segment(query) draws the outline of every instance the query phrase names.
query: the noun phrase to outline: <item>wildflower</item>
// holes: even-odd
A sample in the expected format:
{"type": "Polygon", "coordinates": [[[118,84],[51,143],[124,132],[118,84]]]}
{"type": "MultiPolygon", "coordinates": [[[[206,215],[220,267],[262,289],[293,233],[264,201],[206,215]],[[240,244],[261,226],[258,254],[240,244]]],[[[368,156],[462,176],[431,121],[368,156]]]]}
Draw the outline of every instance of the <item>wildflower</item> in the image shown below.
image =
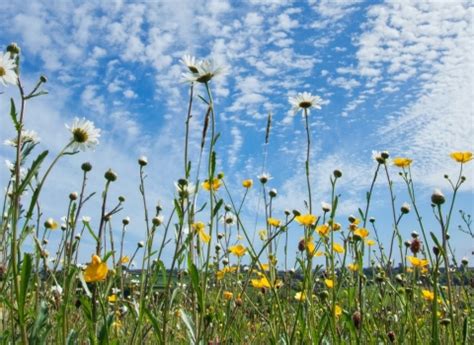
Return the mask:
{"type": "Polygon", "coordinates": [[[0,82],[5,86],[7,86],[7,83],[14,85],[16,85],[18,77],[15,71],[16,65],[15,61],[11,58],[11,54],[8,52],[2,55],[0,53],[0,82]]]}
{"type": "Polygon", "coordinates": [[[385,164],[386,160],[389,156],[388,152],[385,151],[381,152],[376,151],[372,151],[372,157],[377,163],[381,164],[385,164]]]}
{"type": "Polygon", "coordinates": [[[223,216],[222,220],[225,225],[233,225],[237,223],[237,217],[232,212],[228,212],[223,216]]]}
{"type": "Polygon", "coordinates": [[[148,160],[146,156],[141,156],[138,158],[138,162],[141,167],[142,165],[142,167],[147,165],[148,164],[148,160]]]}
{"type": "Polygon", "coordinates": [[[137,244],[138,248],[143,248],[145,245],[144,241],[139,241],[137,244]]]}
{"type": "Polygon", "coordinates": [[[407,214],[409,213],[411,209],[410,204],[409,204],[405,202],[406,203],[403,203],[401,207],[401,211],[403,214],[407,214]]]}
{"type": "Polygon", "coordinates": [[[401,157],[397,157],[392,160],[393,165],[394,165],[400,168],[405,168],[409,167],[412,162],[412,160],[408,158],[401,157]]]}
{"type": "Polygon", "coordinates": [[[333,243],[333,250],[338,253],[340,253],[338,254],[344,253],[344,247],[341,245],[337,243],[333,243]]]}
{"type": "Polygon", "coordinates": [[[58,228],[58,224],[53,218],[49,218],[45,221],[44,225],[46,229],[55,230],[58,228]]]}
{"type": "Polygon", "coordinates": [[[363,228],[358,228],[358,229],[354,231],[354,235],[360,238],[360,239],[364,239],[369,235],[369,231],[367,229],[363,228]]]}
{"type": "Polygon", "coordinates": [[[422,295],[425,300],[430,301],[430,302],[434,300],[434,293],[428,290],[423,289],[422,291],[422,295]]]}
{"type": "Polygon", "coordinates": [[[334,287],[334,281],[331,279],[325,279],[325,283],[326,287],[330,289],[334,287]]]}
{"type": "MultiPolygon", "coordinates": [[[[29,143],[35,144],[39,143],[40,139],[38,135],[35,131],[31,130],[22,130],[21,133],[21,140],[22,144],[29,143]]],[[[14,138],[7,140],[4,141],[4,144],[8,146],[15,147],[17,146],[17,137],[14,137],[14,138]]]]}
{"type": "Polygon", "coordinates": [[[421,249],[422,244],[420,240],[418,238],[414,238],[410,243],[410,249],[413,254],[417,254],[421,249]]]}
{"type": "Polygon", "coordinates": [[[269,271],[270,267],[271,266],[267,263],[261,263],[260,265],[260,269],[263,271],[269,271]]]}
{"type": "Polygon", "coordinates": [[[196,192],[196,188],[193,183],[188,183],[188,182],[184,180],[185,184],[184,182],[180,180],[181,181],[175,182],[175,187],[178,194],[181,198],[185,198],[190,197],[196,192]]]}
{"type": "Polygon", "coordinates": [[[223,294],[223,298],[228,301],[232,300],[233,298],[233,293],[229,291],[224,291],[223,294]]]}
{"type": "Polygon", "coordinates": [[[253,180],[251,179],[247,179],[242,182],[242,186],[247,189],[251,188],[253,185],[253,180]]]}
{"type": "Polygon", "coordinates": [[[208,243],[210,242],[211,238],[211,236],[205,232],[205,224],[202,222],[197,222],[193,224],[192,223],[192,227],[195,232],[199,235],[200,240],[207,244],[208,243]]]}
{"type": "MultiPolygon", "coordinates": [[[[218,75],[223,73],[224,69],[223,67],[217,66],[213,60],[205,60],[195,64],[186,64],[191,73],[182,74],[186,80],[190,82],[207,83],[213,78],[218,75]],[[195,72],[192,71],[195,70],[195,72]]],[[[187,61],[189,63],[194,63],[194,61],[192,58],[187,61]]],[[[183,60],[184,63],[184,57],[183,60]]]]}
{"type": "Polygon", "coordinates": [[[429,261],[425,259],[421,259],[416,257],[411,256],[407,256],[407,258],[413,266],[418,268],[422,268],[426,266],[428,266],[429,261]]]}
{"type": "Polygon", "coordinates": [[[357,309],[352,315],[352,319],[354,326],[358,329],[360,329],[361,324],[362,320],[362,315],[359,310],[358,312],[357,309]]]}
{"type": "Polygon", "coordinates": [[[207,191],[212,191],[210,190],[216,191],[220,188],[222,184],[220,179],[212,179],[210,180],[206,179],[202,184],[203,189],[204,189],[207,191]]]}
{"type": "Polygon", "coordinates": [[[268,173],[263,173],[257,176],[257,177],[262,184],[266,184],[268,181],[272,179],[271,175],[268,173]]]}
{"type": "Polygon", "coordinates": [[[275,227],[280,227],[281,225],[281,221],[277,219],[269,217],[267,220],[267,223],[272,226],[275,227]]]}
{"type": "Polygon", "coordinates": [[[348,265],[348,269],[352,271],[353,272],[358,271],[359,267],[360,266],[356,263],[351,263],[349,264],[348,265]]]}
{"type": "Polygon", "coordinates": [[[123,256],[122,258],[121,256],[120,262],[121,264],[125,264],[129,262],[130,260],[131,259],[127,256],[123,256]]]}
{"type": "Polygon", "coordinates": [[[366,239],[365,243],[369,246],[372,246],[376,244],[376,242],[374,240],[370,239],[366,239]]]}
{"type": "Polygon", "coordinates": [[[323,224],[316,227],[316,232],[321,236],[327,236],[329,233],[330,229],[328,225],[327,224],[323,224]]]}
{"type": "Polygon", "coordinates": [[[289,97],[288,102],[293,106],[292,109],[294,114],[301,110],[306,110],[308,113],[310,108],[321,109],[322,99],[318,96],[313,95],[307,92],[299,93],[293,97],[289,97]]]}
{"type": "Polygon", "coordinates": [[[296,300],[302,302],[300,301],[304,301],[306,300],[306,296],[305,292],[297,292],[294,297],[295,299],[296,300]]]}
{"type": "Polygon", "coordinates": [[[116,173],[111,169],[109,169],[105,172],[104,177],[107,181],[112,182],[116,181],[118,177],[116,173]]]}
{"type": "Polygon", "coordinates": [[[82,222],[85,224],[89,224],[91,220],[91,217],[87,216],[83,216],[82,218],[82,222]]]}
{"type": "Polygon", "coordinates": [[[314,215],[310,214],[303,214],[305,215],[300,215],[295,217],[295,220],[300,224],[307,227],[311,226],[315,224],[318,218],[314,215]]]}
{"type": "Polygon", "coordinates": [[[75,118],[71,126],[66,125],[66,127],[72,134],[71,142],[74,149],[87,150],[85,149],[89,148],[93,149],[99,142],[100,133],[100,129],[94,127],[94,123],[84,118],[81,119],[75,118]]]}
{"type": "Polygon", "coordinates": [[[88,172],[91,171],[92,167],[91,163],[87,162],[85,162],[81,164],[81,168],[84,172],[88,172]]]}
{"type": "Polygon", "coordinates": [[[445,198],[443,194],[440,189],[435,189],[432,194],[431,199],[432,203],[436,205],[441,205],[445,202],[445,198]]]}
{"type": "Polygon", "coordinates": [[[59,285],[55,285],[51,287],[51,293],[56,297],[60,297],[62,295],[63,291],[62,287],[59,285]]]}
{"type": "Polygon", "coordinates": [[[241,257],[246,254],[247,249],[241,244],[237,244],[239,245],[230,246],[229,248],[229,252],[239,257],[241,257]]]}
{"type": "Polygon", "coordinates": [[[115,303],[117,300],[117,295],[115,294],[111,294],[113,295],[108,296],[108,302],[111,303],[115,303]]]}
{"type": "Polygon", "coordinates": [[[194,56],[188,55],[187,54],[182,57],[181,62],[188,68],[191,73],[198,73],[198,67],[197,69],[198,62],[197,62],[195,57],[194,56]]]}
{"type": "Polygon", "coordinates": [[[274,187],[273,189],[270,189],[269,194],[270,198],[275,198],[277,195],[277,191],[274,187]]]}
{"type": "Polygon", "coordinates": [[[262,231],[261,229],[258,233],[261,240],[264,241],[267,239],[267,232],[264,228],[262,231]]]}
{"type": "Polygon", "coordinates": [[[253,287],[258,288],[270,288],[271,286],[271,285],[268,279],[264,276],[263,276],[259,279],[251,279],[251,283],[253,287]]]}
{"type": "Polygon", "coordinates": [[[473,159],[472,155],[473,156],[472,152],[454,152],[450,154],[450,157],[456,161],[457,162],[462,163],[466,163],[473,159]]]}
{"type": "Polygon", "coordinates": [[[330,204],[325,202],[321,202],[321,205],[323,212],[330,212],[331,210],[331,206],[330,204]]]}
{"type": "Polygon", "coordinates": [[[100,257],[98,255],[94,255],[93,254],[91,263],[86,268],[84,273],[84,277],[86,282],[95,282],[105,280],[108,272],[108,269],[107,264],[102,262],[100,257]]]}
{"type": "Polygon", "coordinates": [[[159,226],[163,223],[164,219],[165,218],[161,215],[159,215],[152,218],[152,224],[157,227],[158,226],[159,226]]]}
{"type": "Polygon", "coordinates": [[[335,316],[338,317],[341,315],[342,315],[342,309],[339,305],[335,305],[334,312],[335,316]]]}

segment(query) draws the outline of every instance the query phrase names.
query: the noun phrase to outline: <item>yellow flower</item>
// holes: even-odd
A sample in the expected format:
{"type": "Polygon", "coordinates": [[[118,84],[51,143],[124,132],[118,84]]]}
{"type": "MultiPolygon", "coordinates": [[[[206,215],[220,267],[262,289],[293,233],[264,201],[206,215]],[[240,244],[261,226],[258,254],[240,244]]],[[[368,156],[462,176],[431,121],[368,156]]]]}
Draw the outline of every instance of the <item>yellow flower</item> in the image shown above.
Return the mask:
{"type": "Polygon", "coordinates": [[[281,223],[281,221],[277,219],[273,218],[268,218],[267,221],[268,224],[274,227],[280,227],[281,223]]]}
{"type": "Polygon", "coordinates": [[[376,243],[375,241],[371,239],[368,239],[365,241],[368,246],[372,246],[376,244],[376,243]]]}
{"type": "Polygon", "coordinates": [[[335,308],[334,312],[336,317],[340,317],[338,316],[342,315],[342,308],[338,305],[336,305],[335,308]]]}
{"type": "Polygon", "coordinates": [[[122,264],[125,264],[129,262],[130,260],[131,259],[127,256],[123,256],[120,260],[121,265],[122,264]]]}
{"type": "Polygon", "coordinates": [[[340,253],[338,254],[344,253],[344,247],[341,245],[337,243],[334,243],[333,246],[333,250],[338,253],[340,253]]]}
{"type": "Polygon", "coordinates": [[[472,160],[472,156],[473,156],[472,152],[454,152],[450,154],[450,156],[451,158],[460,163],[466,163],[472,160]]]}
{"type": "Polygon", "coordinates": [[[296,299],[294,300],[300,301],[304,301],[306,300],[306,296],[305,292],[297,292],[294,297],[296,299]]]}
{"type": "Polygon", "coordinates": [[[192,227],[195,232],[199,235],[201,241],[202,241],[205,243],[209,243],[211,239],[211,236],[205,232],[205,224],[202,222],[197,222],[193,224],[192,223],[192,227]]]}
{"type": "Polygon", "coordinates": [[[398,158],[394,158],[392,162],[394,163],[392,164],[400,168],[405,168],[409,167],[412,162],[412,160],[408,158],[400,157],[396,157],[398,158]]]}
{"type": "Polygon", "coordinates": [[[332,225],[333,230],[336,231],[340,230],[341,228],[341,224],[336,222],[333,222],[332,225]]]}
{"type": "Polygon", "coordinates": [[[267,278],[263,276],[259,279],[251,279],[251,283],[253,287],[258,288],[269,288],[271,287],[270,283],[267,278]]]}
{"type": "Polygon", "coordinates": [[[230,246],[229,248],[229,252],[239,257],[241,257],[246,254],[247,249],[241,244],[237,244],[239,245],[230,246]]]}
{"type": "Polygon", "coordinates": [[[226,273],[231,273],[237,271],[237,267],[236,266],[228,267],[230,266],[225,266],[223,269],[216,272],[216,279],[218,280],[222,280],[224,277],[226,273]]]}
{"type": "Polygon", "coordinates": [[[52,230],[56,230],[58,227],[58,223],[52,218],[48,218],[45,222],[44,224],[45,228],[52,230]]]}
{"type": "Polygon", "coordinates": [[[303,214],[305,215],[300,215],[295,217],[295,220],[300,224],[304,226],[311,226],[315,224],[318,218],[317,217],[317,216],[310,214],[303,214]]]}
{"type": "Polygon", "coordinates": [[[430,301],[430,302],[434,300],[434,292],[432,292],[428,290],[423,289],[422,292],[423,298],[428,301],[430,301]]]}
{"type": "Polygon", "coordinates": [[[113,303],[115,303],[117,300],[117,296],[115,294],[111,294],[113,295],[108,296],[108,302],[113,303]]]}
{"type": "Polygon", "coordinates": [[[325,279],[325,283],[326,287],[330,289],[334,287],[334,281],[331,279],[325,279]]]}
{"type": "Polygon", "coordinates": [[[360,266],[356,263],[351,263],[349,264],[348,265],[348,269],[354,272],[357,271],[358,271],[359,267],[360,266]]]}
{"type": "Polygon", "coordinates": [[[91,263],[88,265],[84,272],[84,277],[86,282],[95,282],[105,280],[108,272],[108,268],[106,263],[102,263],[100,257],[96,255],[94,255],[93,254],[91,263]]]}
{"type": "Polygon", "coordinates": [[[354,235],[355,235],[363,239],[367,237],[368,237],[369,233],[370,232],[366,229],[364,228],[358,228],[358,229],[354,231],[354,235]]]}
{"type": "Polygon", "coordinates": [[[220,188],[222,184],[220,179],[215,178],[210,181],[207,178],[202,184],[203,189],[208,190],[206,191],[211,191],[211,188],[213,191],[217,191],[220,188]]]}
{"type": "Polygon", "coordinates": [[[253,185],[253,180],[251,179],[247,179],[242,182],[242,186],[247,189],[251,188],[253,185]]]}
{"type": "Polygon", "coordinates": [[[407,256],[407,258],[413,266],[418,268],[422,268],[426,266],[428,266],[429,263],[428,260],[424,259],[422,259],[415,257],[411,256],[407,256]]]}
{"type": "Polygon", "coordinates": [[[223,298],[228,301],[232,300],[233,298],[233,293],[229,291],[224,291],[223,294],[223,298]]]}
{"type": "Polygon", "coordinates": [[[329,233],[330,228],[329,227],[327,224],[323,224],[316,227],[316,231],[319,235],[323,236],[327,236],[329,233]]]}
{"type": "Polygon", "coordinates": [[[260,265],[260,269],[264,271],[269,271],[270,266],[269,265],[268,263],[261,263],[260,265]]]}

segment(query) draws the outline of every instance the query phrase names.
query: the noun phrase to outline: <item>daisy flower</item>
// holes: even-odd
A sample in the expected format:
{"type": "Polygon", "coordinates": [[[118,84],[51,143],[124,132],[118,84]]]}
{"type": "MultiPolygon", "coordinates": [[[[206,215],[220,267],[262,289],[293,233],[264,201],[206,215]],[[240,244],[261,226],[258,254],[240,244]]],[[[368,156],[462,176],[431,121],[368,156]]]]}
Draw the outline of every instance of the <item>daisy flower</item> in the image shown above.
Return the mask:
{"type": "Polygon", "coordinates": [[[301,110],[307,110],[309,114],[309,109],[312,108],[321,109],[322,99],[318,96],[313,95],[307,92],[302,92],[304,93],[299,93],[295,96],[288,99],[289,103],[293,106],[292,109],[294,114],[298,113],[301,110]]]}
{"type": "Polygon", "coordinates": [[[15,61],[11,58],[11,54],[8,52],[2,55],[0,53],[0,83],[7,87],[7,83],[11,84],[16,85],[17,81],[17,75],[15,71],[16,65],[15,61]]]}
{"type": "MultiPolygon", "coordinates": [[[[223,73],[224,69],[221,67],[216,65],[213,60],[204,60],[194,65],[189,65],[185,63],[188,68],[191,72],[183,74],[183,77],[188,81],[193,82],[204,83],[208,83],[213,78],[218,75],[223,73]],[[192,71],[195,67],[196,72],[192,72],[192,71]]],[[[187,62],[193,62],[192,60],[187,62]]]]}
{"type": "Polygon", "coordinates": [[[84,118],[81,119],[75,118],[71,126],[66,125],[66,128],[71,131],[72,136],[71,140],[73,148],[85,151],[88,147],[92,149],[99,143],[98,137],[99,139],[101,130],[94,126],[94,123],[84,118]]]}
{"type": "Polygon", "coordinates": [[[185,54],[180,61],[188,68],[191,73],[198,73],[199,71],[197,66],[199,64],[194,56],[189,55],[185,54]]]}
{"type": "MultiPolygon", "coordinates": [[[[21,140],[22,144],[29,143],[35,144],[39,143],[40,139],[38,135],[35,131],[31,130],[22,130],[21,135],[21,140]]],[[[14,137],[14,138],[3,141],[5,145],[13,147],[16,147],[17,143],[17,137],[14,137]]]]}

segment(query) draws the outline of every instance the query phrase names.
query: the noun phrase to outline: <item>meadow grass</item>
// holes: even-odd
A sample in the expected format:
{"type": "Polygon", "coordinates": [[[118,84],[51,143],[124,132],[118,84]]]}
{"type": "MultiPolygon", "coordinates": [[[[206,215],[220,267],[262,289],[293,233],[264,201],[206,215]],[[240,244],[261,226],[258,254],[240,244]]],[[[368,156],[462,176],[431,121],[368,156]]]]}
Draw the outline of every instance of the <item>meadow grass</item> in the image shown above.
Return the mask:
{"type": "MultiPolygon", "coordinates": [[[[146,179],[148,159],[140,156],[137,166],[143,209],[145,240],[138,243],[133,253],[127,253],[124,242],[130,219],[126,217],[118,224],[114,223],[126,203],[125,198],[110,201],[109,192],[121,182],[113,170],[105,171],[103,190],[90,192],[87,183],[92,164],[81,164],[80,193],[72,192],[64,204],[68,212],[63,224],[42,215],[39,196],[50,173],[58,161],[96,146],[101,132],[86,119],[76,119],[69,128],[72,137],[47,167],[44,162],[51,152],[37,152],[38,140],[34,133],[25,127],[25,106],[31,99],[47,94],[42,90],[47,78],[41,77],[31,91],[24,90],[20,74],[20,49],[10,44],[0,66],[0,79],[18,89],[18,101],[10,100],[10,122],[5,116],[1,126],[11,123],[17,135],[7,143],[14,149],[11,174],[3,201],[0,228],[0,343],[5,344],[317,344],[467,344],[473,341],[473,277],[466,260],[456,263],[449,241],[449,233],[456,196],[466,179],[462,168],[473,158],[470,152],[451,152],[452,164],[459,164],[459,176],[454,180],[447,178],[452,188],[450,201],[439,191],[433,192],[430,203],[439,228],[428,233],[419,210],[411,169],[411,159],[404,157],[391,158],[388,152],[374,153],[374,171],[365,204],[359,206],[359,214],[338,223],[338,182],[345,177],[338,169],[329,177],[332,199],[317,211],[313,204],[311,174],[311,153],[310,110],[321,108],[321,99],[306,92],[289,99],[295,112],[303,115],[307,142],[304,168],[307,192],[304,210],[284,211],[285,218],[276,218],[273,202],[278,193],[268,185],[271,177],[267,173],[242,181],[241,190],[229,190],[224,173],[216,171],[217,149],[220,137],[212,91],[212,80],[222,71],[210,61],[186,56],[183,60],[189,85],[188,111],[182,119],[185,129],[182,176],[176,176],[175,197],[170,205],[150,207],[147,197],[146,179]],[[375,183],[384,179],[390,195],[388,215],[392,221],[392,234],[390,243],[381,243],[370,209],[375,183]],[[250,188],[260,188],[266,225],[254,242],[253,225],[245,224],[242,217],[250,188]],[[197,99],[205,105],[199,155],[190,157],[188,145],[195,87],[206,93],[197,99]],[[410,198],[410,204],[396,205],[390,165],[396,166],[410,198]],[[402,238],[399,227],[404,215],[415,212],[419,234],[414,232],[409,240],[402,238]],[[100,198],[99,223],[92,226],[89,217],[83,215],[83,207],[94,196],[100,198]],[[296,249],[288,247],[288,235],[297,226],[305,232],[296,249]],[[48,238],[56,230],[61,238],[56,249],[48,247],[48,238]],[[80,246],[84,233],[94,238],[95,247],[80,246]],[[90,261],[82,266],[78,260],[80,251],[90,255],[90,261]],[[299,252],[294,262],[288,262],[288,250],[299,252]],[[136,269],[130,266],[137,256],[142,260],[136,269]],[[172,210],[165,220],[162,206],[172,210]],[[393,265],[395,255],[401,258],[400,266],[393,265]],[[165,251],[174,253],[164,261],[165,251]],[[48,250],[57,253],[52,261],[48,250]],[[324,258],[322,265],[316,263],[316,258],[324,258]],[[207,200],[198,202],[197,194],[207,200]]],[[[469,215],[462,213],[466,240],[474,239],[469,215]]],[[[267,145],[271,134],[271,115],[269,115],[265,138],[267,145]]]]}

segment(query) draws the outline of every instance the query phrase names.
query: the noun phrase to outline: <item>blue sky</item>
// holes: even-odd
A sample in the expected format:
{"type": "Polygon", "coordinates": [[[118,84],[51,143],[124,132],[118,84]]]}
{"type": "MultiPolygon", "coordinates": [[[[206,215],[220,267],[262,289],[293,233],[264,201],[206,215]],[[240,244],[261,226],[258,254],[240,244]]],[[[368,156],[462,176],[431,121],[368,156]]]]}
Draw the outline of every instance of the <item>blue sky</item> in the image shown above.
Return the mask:
{"type": "MultiPolygon", "coordinates": [[[[323,109],[310,112],[313,146],[312,166],[315,204],[329,200],[329,176],[336,167],[344,173],[339,185],[341,221],[362,206],[376,165],[371,157],[372,150],[388,150],[392,156],[408,156],[414,160],[413,169],[419,202],[429,229],[439,231],[433,219],[429,199],[432,189],[438,187],[451,197],[444,174],[455,176],[459,166],[448,157],[451,150],[473,151],[473,6],[468,2],[454,1],[443,3],[396,2],[284,1],[273,0],[225,1],[193,1],[181,0],[138,3],[119,1],[70,2],[66,1],[29,1],[27,7],[20,1],[0,2],[1,48],[15,40],[22,48],[22,79],[31,87],[41,73],[48,77],[48,96],[30,102],[26,119],[27,127],[36,130],[42,139],[42,147],[57,153],[69,138],[64,125],[77,116],[93,120],[102,130],[101,142],[95,151],[63,159],[53,174],[42,200],[45,216],[61,217],[66,212],[68,192],[79,189],[81,161],[90,160],[94,166],[89,188],[99,191],[103,185],[103,173],[110,167],[118,172],[119,180],[111,193],[127,195],[126,208],[116,220],[117,231],[122,217],[129,215],[132,219],[127,246],[131,251],[144,232],[138,196],[138,174],[137,157],[143,154],[149,157],[147,184],[151,203],[162,200],[165,216],[169,214],[174,190],[173,181],[182,176],[182,154],[184,127],[189,85],[182,82],[180,58],[187,53],[202,58],[212,58],[219,64],[227,67],[227,73],[212,81],[216,104],[218,130],[222,133],[218,148],[219,168],[226,173],[226,181],[238,195],[242,179],[256,177],[262,170],[263,146],[267,113],[272,112],[274,118],[268,154],[267,170],[275,177],[270,184],[280,192],[275,203],[276,213],[282,215],[284,209],[302,208],[306,191],[304,175],[305,145],[304,124],[300,115],[293,116],[287,97],[305,91],[322,96],[325,102],[323,109]]],[[[372,215],[378,219],[382,238],[388,240],[391,228],[386,180],[380,179],[376,189],[372,215]]],[[[460,222],[456,212],[451,233],[457,256],[469,256],[474,247],[469,238],[455,229],[460,222]]],[[[192,154],[196,157],[205,107],[196,98],[191,129],[192,154]]],[[[467,181],[455,207],[473,212],[473,163],[466,168],[467,181]]],[[[1,141],[13,135],[7,120],[7,97],[15,92],[10,86],[0,98],[0,109],[4,117],[0,131],[1,141]]],[[[260,189],[253,188],[244,217],[253,225],[260,189]]],[[[390,168],[397,193],[397,208],[408,199],[396,169],[390,168]]],[[[418,227],[411,213],[400,227],[405,238],[418,227]]],[[[95,221],[99,217],[97,197],[86,210],[95,221]]],[[[13,152],[6,147],[1,147],[0,158],[12,160],[13,152]]],[[[294,226],[294,245],[302,231],[294,226]]],[[[6,170],[1,170],[2,185],[8,179],[6,170]]]]}

